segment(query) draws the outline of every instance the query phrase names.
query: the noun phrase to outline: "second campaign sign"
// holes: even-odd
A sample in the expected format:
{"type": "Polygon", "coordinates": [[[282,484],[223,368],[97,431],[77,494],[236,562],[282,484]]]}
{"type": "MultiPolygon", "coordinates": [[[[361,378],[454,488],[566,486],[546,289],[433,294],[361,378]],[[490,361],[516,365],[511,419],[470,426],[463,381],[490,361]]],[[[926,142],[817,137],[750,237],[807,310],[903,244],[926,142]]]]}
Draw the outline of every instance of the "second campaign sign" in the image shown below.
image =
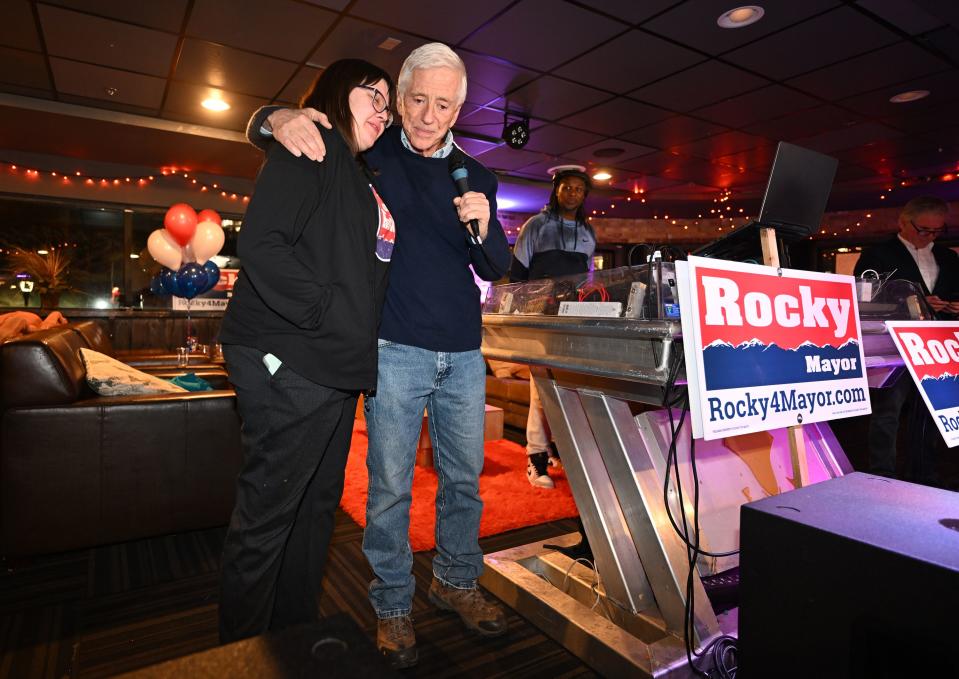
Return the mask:
{"type": "Polygon", "coordinates": [[[691,257],[684,267],[677,266],[685,358],[694,437],[710,439],[871,413],[854,282],[850,277],[691,257]]]}

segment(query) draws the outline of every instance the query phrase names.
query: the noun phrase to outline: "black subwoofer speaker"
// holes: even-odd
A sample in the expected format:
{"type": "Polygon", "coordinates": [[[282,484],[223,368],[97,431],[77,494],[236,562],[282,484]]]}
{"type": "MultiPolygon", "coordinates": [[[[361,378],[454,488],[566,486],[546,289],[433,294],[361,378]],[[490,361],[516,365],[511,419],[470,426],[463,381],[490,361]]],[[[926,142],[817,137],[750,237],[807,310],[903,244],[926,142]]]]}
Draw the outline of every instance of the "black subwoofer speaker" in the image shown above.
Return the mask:
{"type": "Polygon", "coordinates": [[[959,619],[959,494],[860,473],[856,473],[744,505],[741,511],[740,608],[739,612],[740,678],[833,677],[870,678],[959,677],[956,642],[959,619]]]}

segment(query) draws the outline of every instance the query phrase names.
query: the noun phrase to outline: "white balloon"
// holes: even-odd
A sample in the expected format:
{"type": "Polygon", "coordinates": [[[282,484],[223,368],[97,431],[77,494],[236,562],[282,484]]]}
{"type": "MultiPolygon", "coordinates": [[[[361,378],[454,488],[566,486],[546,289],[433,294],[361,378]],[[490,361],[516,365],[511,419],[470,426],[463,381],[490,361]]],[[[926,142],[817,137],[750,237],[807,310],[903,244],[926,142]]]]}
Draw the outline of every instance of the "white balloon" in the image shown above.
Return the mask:
{"type": "Polygon", "coordinates": [[[147,244],[147,248],[151,256],[162,265],[174,271],[178,270],[182,261],[182,254],[180,246],[176,243],[165,229],[157,229],[150,234],[147,244]]]}
{"type": "Polygon", "coordinates": [[[217,223],[210,221],[205,221],[197,224],[196,231],[190,244],[197,263],[201,265],[205,264],[208,260],[219,252],[223,245],[225,240],[225,235],[223,229],[217,223]]]}

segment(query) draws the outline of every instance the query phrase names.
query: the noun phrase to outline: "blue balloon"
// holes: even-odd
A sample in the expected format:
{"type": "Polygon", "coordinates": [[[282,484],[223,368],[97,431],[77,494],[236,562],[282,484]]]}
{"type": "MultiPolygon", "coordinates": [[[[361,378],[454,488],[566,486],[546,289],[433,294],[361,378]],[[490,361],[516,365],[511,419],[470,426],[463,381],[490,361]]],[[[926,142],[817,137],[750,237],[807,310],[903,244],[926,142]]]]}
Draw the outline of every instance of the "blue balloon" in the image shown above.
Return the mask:
{"type": "Polygon", "coordinates": [[[202,294],[216,287],[216,284],[220,282],[220,268],[214,263],[212,259],[208,259],[203,266],[203,269],[206,273],[206,286],[199,292],[202,294]]]}
{"type": "Polygon", "coordinates": [[[150,284],[150,292],[155,295],[159,296],[163,296],[169,294],[164,290],[159,274],[157,274],[151,279],[150,284]]]}
{"type": "Polygon", "coordinates": [[[187,299],[192,299],[200,294],[207,281],[207,275],[205,270],[198,264],[193,262],[182,265],[176,275],[178,289],[177,296],[183,297],[187,299]]]}
{"type": "Polygon", "coordinates": [[[214,288],[219,281],[220,275],[219,267],[211,260],[209,260],[202,266],[207,275],[208,280],[206,288],[201,292],[206,292],[214,288]]]}
{"type": "Polygon", "coordinates": [[[159,276],[161,285],[166,294],[175,295],[179,295],[179,286],[176,272],[166,267],[163,267],[160,272],[159,276]]]}

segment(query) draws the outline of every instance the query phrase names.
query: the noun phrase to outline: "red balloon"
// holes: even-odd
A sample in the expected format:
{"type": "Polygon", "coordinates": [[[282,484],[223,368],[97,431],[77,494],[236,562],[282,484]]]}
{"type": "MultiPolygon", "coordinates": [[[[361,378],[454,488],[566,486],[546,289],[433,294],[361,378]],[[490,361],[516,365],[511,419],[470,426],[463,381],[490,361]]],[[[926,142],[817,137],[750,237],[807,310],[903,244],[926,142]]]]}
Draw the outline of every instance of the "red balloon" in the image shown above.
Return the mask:
{"type": "Polygon", "coordinates": [[[166,213],[164,220],[164,226],[171,236],[181,247],[186,245],[192,239],[195,232],[198,221],[198,217],[194,209],[190,206],[184,203],[179,203],[171,206],[166,213]]]}
{"type": "Polygon", "coordinates": [[[222,220],[219,214],[215,211],[211,209],[202,209],[198,214],[198,222],[211,221],[217,224],[222,226],[222,220]]]}

